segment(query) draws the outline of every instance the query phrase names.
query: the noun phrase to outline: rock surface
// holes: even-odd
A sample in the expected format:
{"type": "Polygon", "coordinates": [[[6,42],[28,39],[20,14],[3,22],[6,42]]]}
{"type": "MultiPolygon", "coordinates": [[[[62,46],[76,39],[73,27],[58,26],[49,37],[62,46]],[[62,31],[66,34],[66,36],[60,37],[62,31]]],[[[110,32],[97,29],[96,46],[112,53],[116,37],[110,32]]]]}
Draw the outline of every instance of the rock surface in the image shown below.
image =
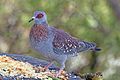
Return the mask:
{"type": "MultiPolygon", "coordinates": [[[[25,56],[25,55],[18,55],[18,54],[7,54],[7,53],[0,53],[0,56],[5,55],[10,57],[14,59],[19,61],[27,62],[35,66],[44,66],[47,65],[49,62],[46,61],[45,60],[41,60],[41,59],[34,58],[29,56],[25,56]]],[[[6,76],[2,76],[2,75],[0,75],[0,80],[37,80],[37,79],[33,79],[33,78],[21,78],[21,79],[19,79],[17,77],[9,77],[9,76],[6,77],[6,76]]],[[[80,78],[80,77],[73,74],[72,73],[68,73],[69,74],[69,80],[84,80],[80,78]]],[[[55,65],[53,65],[50,67],[50,69],[58,70],[58,67],[55,66],[55,65]]],[[[38,80],[39,80],[39,79],[38,80]]]]}

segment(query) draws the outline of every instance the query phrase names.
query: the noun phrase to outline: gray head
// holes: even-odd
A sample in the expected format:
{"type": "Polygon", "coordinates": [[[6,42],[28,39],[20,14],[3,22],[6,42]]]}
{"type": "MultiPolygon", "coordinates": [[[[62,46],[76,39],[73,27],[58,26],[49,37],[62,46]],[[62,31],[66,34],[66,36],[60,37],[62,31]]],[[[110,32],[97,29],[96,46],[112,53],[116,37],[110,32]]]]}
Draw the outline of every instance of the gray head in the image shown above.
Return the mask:
{"type": "Polygon", "coordinates": [[[35,11],[33,16],[31,20],[29,20],[30,23],[33,19],[35,23],[36,24],[40,24],[47,23],[47,16],[45,12],[43,11],[35,11]]]}

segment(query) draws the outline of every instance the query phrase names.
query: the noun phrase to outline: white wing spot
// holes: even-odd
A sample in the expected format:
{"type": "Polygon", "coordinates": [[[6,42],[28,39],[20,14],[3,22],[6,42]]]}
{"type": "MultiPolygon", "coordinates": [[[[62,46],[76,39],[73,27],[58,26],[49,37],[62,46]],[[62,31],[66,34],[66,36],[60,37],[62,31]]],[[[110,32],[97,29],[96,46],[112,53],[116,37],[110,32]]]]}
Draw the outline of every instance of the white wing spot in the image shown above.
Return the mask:
{"type": "Polygon", "coordinates": [[[66,51],[69,52],[69,50],[66,51]]]}
{"type": "Polygon", "coordinates": [[[69,47],[72,47],[72,44],[70,44],[69,47]]]}
{"type": "Polygon", "coordinates": [[[73,47],[76,48],[76,46],[73,47]]]}

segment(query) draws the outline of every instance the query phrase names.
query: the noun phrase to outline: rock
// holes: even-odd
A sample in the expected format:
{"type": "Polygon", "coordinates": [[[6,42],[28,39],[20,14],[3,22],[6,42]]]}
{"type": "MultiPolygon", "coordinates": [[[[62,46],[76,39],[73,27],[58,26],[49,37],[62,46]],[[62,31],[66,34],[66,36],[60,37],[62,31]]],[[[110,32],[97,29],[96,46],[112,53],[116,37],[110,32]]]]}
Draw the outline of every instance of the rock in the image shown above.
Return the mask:
{"type": "MultiPolygon", "coordinates": [[[[28,56],[16,54],[0,53],[0,56],[6,55],[7,56],[13,58],[13,59],[18,61],[27,62],[35,66],[44,66],[48,64],[50,62],[48,62],[44,60],[39,59],[31,57],[32,56],[28,56]]],[[[4,76],[0,75],[0,80],[36,80],[38,79],[28,78],[21,78],[17,79],[19,78],[15,76],[14,77],[8,76],[4,76]]],[[[82,79],[78,76],[77,76],[72,73],[68,73],[69,75],[68,74],[69,80],[84,80],[82,79]]],[[[53,65],[48,69],[51,69],[58,70],[58,67],[54,65],[53,65]]],[[[38,80],[40,80],[39,78],[38,80]]]]}

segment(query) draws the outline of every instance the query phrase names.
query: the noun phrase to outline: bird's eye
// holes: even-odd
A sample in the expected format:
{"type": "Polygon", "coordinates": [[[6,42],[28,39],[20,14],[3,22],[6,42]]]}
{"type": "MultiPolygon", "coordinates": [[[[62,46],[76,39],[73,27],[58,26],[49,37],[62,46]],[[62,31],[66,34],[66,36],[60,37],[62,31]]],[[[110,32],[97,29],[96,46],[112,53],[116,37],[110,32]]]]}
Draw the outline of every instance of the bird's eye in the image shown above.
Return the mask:
{"type": "Polygon", "coordinates": [[[40,13],[40,14],[37,15],[36,18],[42,18],[44,15],[40,13]]]}

